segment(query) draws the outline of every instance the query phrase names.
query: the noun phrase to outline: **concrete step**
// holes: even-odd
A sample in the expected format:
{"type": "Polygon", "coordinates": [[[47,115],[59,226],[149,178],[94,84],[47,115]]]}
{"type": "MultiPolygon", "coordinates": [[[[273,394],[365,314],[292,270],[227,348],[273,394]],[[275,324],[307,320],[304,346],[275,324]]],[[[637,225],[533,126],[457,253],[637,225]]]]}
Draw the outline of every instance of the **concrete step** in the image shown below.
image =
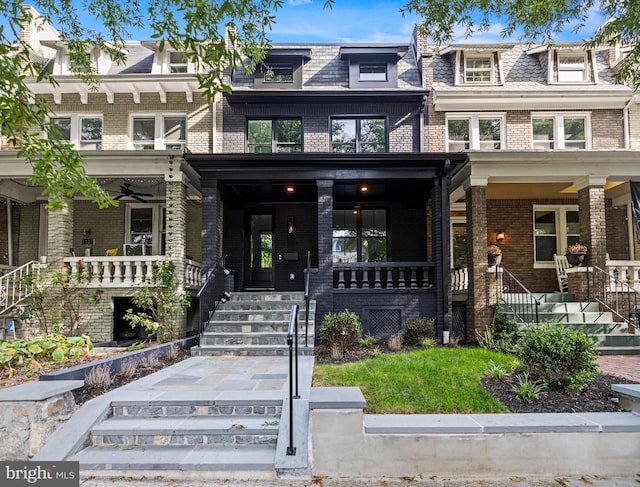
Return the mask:
{"type": "Polygon", "coordinates": [[[577,329],[582,329],[585,333],[590,335],[595,334],[602,334],[625,335],[629,333],[629,328],[626,324],[618,322],[613,322],[611,323],[581,323],[563,324],[566,326],[577,329]]]}
{"type": "MultiPolygon", "coordinates": [[[[273,310],[256,310],[234,309],[228,310],[224,308],[220,307],[216,311],[212,317],[217,321],[286,321],[288,324],[291,314],[291,309],[273,310]]],[[[299,310],[298,315],[298,321],[304,323],[306,316],[304,310],[299,310]]]]}
{"type": "Polygon", "coordinates": [[[152,445],[123,447],[119,446],[95,446],[84,449],[69,459],[80,462],[80,470],[85,471],[150,471],[219,471],[240,472],[247,478],[252,478],[252,472],[274,472],[276,445],[267,445],[168,445],[164,446],[152,445]]]}
{"type": "Polygon", "coordinates": [[[249,397],[245,392],[242,398],[227,397],[224,401],[213,399],[179,399],[171,397],[164,401],[156,400],[145,402],[138,401],[116,400],[112,401],[112,411],[113,417],[123,416],[143,419],[147,417],[182,417],[187,416],[194,417],[229,416],[233,415],[244,416],[254,416],[261,418],[280,415],[282,411],[282,399],[277,398],[261,399],[249,397]]]}
{"type": "Polygon", "coordinates": [[[261,444],[276,444],[280,420],[280,416],[226,416],[221,415],[208,417],[151,417],[143,418],[132,416],[114,416],[93,427],[91,431],[92,446],[111,445],[192,445],[221,444],[238,445],[261,444]]]}
{"type": "Polygon", "coordinates": [[[601,355],[640,355],[640,346],[632,346],[628,347],[622,346],[602,346],[597,348],[601,355]]]}
{"type": "Polygon", "coordinates": [[[599,349],[603,347],[623,347],[627,348],[632,347],[640,347],[640,335],[628,334],[622,334],[618,335],[614,334],[592,334],[590,336],[599,349]]]}
{"type": "MultiPolygon", "coordinates": [[[[191,349],[192,356],[285,356],[289,354],[289,349],[287,345],[255,345],[251,346],[239,345],[202,345],[191,349]]],[[[299,347],[298,350],[299,355],[310,356],[315,352],[312,346],[306,347],[299,347]]]]}
{"type": "Polygon", "coordinates": [[[304,292],[278,292],[278,293],[270,291],[257,291],[253,292],[249,291],[250,292],[238,292],[232,293],[229,302],[236,301],[248,301],[252,302],[259,301],[273,301],[296,302],[300,303],[304,302],[304,292]]]}
{"type": "MultiPolygon", "coordinates": [[[[287,337],[286,333],[280,332],[251,332],[247,333],[239,332],[205,332],[201,338],[200,345],[204,346],[211,345],[287,345],[287,337]]],[[[298,333],[298,346],[304,345],[305,341],[305,337],[304,333],[298,333]]],[[[312,347],[314,342],[314,337],[310,334],[307,338],[307,343],[312,347]]]]}
{"type": "MultiPolygon", "coordinates": [[[[260,311],[279,310],[286,310],[290,311],[293,304],[298,304],[300,311],[304,313],[306,309],[304,301],[263,300],[250,301],[244,300],[230,300],[225,303],[220,305],[218,309],[231,310],[235,310],[239,309],[246,310],[256,310],[260,311]]],[[[311,314],[315,314],[315,301],[310,303],[309,310],[311,314]]]]}
{"type": "MultiPolygon", "coordinates": [[[[289,321],[260,321],[238,322],[230,322],[226,321],[212,320],[206,325],[205,333],[287,333],[289,321]]],[[[305,326],[304,321],[298,323],[298,330],[299,334],[304,334],[305,326]]],[[[315,329],[314,323],[309,321],[309,335],[313,334],[315,329]]]]}

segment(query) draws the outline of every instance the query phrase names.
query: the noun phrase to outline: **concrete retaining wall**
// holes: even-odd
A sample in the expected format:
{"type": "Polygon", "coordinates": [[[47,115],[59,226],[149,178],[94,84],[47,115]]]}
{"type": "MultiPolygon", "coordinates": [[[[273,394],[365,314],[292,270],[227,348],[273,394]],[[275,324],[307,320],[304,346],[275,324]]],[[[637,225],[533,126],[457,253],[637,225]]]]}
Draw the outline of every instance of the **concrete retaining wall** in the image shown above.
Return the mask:
{"type": "Polygon", "coordinates": [[[502,478],[515,475],[530,476],[559,476],[588,475],[634,477],[637,473],[637,460],[640,456],[640,415],[633,413],[440,415],[363,415],[364,399],[358,388],[313,388],[310,400],[310,427],[313,475],[335,477],[345,476],[369,478],[415,476],[419,477],[502,478]]]}

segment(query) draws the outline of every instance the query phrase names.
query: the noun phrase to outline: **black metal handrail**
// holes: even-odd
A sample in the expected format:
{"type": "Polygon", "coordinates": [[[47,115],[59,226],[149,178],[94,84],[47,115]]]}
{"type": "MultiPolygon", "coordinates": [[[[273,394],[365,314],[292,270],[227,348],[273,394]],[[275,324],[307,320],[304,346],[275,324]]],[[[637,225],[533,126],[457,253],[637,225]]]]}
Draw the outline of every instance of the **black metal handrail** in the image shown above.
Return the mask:
{"type": "Polygon", "coordinates": [[[230,272],[225,267],[226,254],[219,258],[213,268],[206,275],[205,281],[197,294],[199,302],[199,314],[200,326],[199,335],[201,340],[205,325],[211,318],[211,317],[220,303],[220,298],[224,296],[225,289],[224,288],[225,283],[223,279],[216,279],[217,275],[226,277],[230,272]]]}
{"type": "Polygon", "coordinates": [[[289,444],[286,455],[296,455],[296,450],[293,438],[294,421],[293,398],[300,398],[298,390],[298,305],[293,303],[291,310],[287,335],[287,342],[289,349],[289,444]],[[294,350],[293,345],[295,339],[295,397],[294,394],[294,350]]]}
{"type": "Polygon", "coordinates": [[[588,300],[597,302],[603,306],[628,325],[640,330],[640,310],[639,306],[640,298],[640,292],[619,279],[616,275],[596,266],[592,266],[591,268],[587,267],[587,290],[588,300]]]}
{"type": "Polygon", "coordinates": [[[309,317],[309,311],[310,289],[310,281],[311,259],[311,252],[308,250],[307,255],[305,283],[304,297],[305,303],[305,347],[308,347],[308,339],[309,317]]]}
{"type": "Polygon", "coordinates": [[[500,266],[496,266],[496,279],[502,280],[499,287],[499,298],[511,311],[518,322],[524,324],[539,323],[539,307],[541,303],[539,299],[530,291],[511,273],[505,268],[500,266]]]}

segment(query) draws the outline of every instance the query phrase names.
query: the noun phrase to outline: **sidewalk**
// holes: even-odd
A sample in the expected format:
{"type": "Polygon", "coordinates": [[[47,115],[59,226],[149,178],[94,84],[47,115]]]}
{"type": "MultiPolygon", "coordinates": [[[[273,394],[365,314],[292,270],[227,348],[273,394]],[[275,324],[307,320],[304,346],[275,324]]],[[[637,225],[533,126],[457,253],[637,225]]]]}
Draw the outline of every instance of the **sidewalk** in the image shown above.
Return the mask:
{"type": "Polygon", "coordinates": [[[598,358],[598,364],[603,373],[626,378],[632,381],[640,383],[640,356],[630,355],[604,355],[599,357],[598,358]]]}

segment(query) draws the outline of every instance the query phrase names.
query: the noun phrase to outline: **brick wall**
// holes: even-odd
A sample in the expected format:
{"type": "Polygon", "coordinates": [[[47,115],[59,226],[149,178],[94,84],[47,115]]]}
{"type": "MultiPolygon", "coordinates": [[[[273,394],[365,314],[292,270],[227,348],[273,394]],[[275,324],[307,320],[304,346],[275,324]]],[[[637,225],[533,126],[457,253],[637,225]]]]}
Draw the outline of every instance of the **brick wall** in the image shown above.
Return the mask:
{"type": "Polygon", "coordinates": [[[640,150],[640,105],[636,103],[631,106],[629,112],[630,138],[630,149],[635,150],[640,150]]]}
{"type": "Polygon", "coordinates": [[[298,104],[278,105],[274,104],[239,106],[231,106],[225,101],[223,107],[224,127],[222,152],[246,152],[246,117],[302,117],[303,129],[303,151],[308,152],[330,152],[330,117],[346,115],[387,116],[389,131],[389,152],[417,152],[419,143],[419,132],[418,128],[419,114],[416,105],[404,103],[364,103],[326,104],[298,104]]]}
{"type": "Polygon", "coordinates": [[[39,251],[38,247],[39,237],[40,213],[41,204],[33,204],[22,206],[20,209],[20,231],[17,237],[19,242],[17,249],[15,249],[18,261],[17,264],[21,265],[32,260],[37,260],[39,251]]]}
{"type": "Polygon", "coordinates": [[[95,241],[95,245],[92,249],[92,254],[97,256],[104,255],[107,249],[118,248],[118,255],[123,255],[122,245],[125,241],[125,224],[127,205],[122,201],[118,207],[112,207],[101,209],[91,202],[84,200],[75,201],[76,210],[74,214],[73,229],[73,246],[77,256],[84,255],[83,239],[90,238],[95,241]],[[84,230],[90,230],[91,234],[88,238],[84,234],[84,230]]]}
{"type": "Polygon", "coordinates": [[[605,200],[606,210],[606,232],[607,246],[606,250],[612,260],[623,260],[632,259],[633,255],[629,250],[629,240],[627,220],[627,206],[614,207],[611,199],[605,200]]]}

